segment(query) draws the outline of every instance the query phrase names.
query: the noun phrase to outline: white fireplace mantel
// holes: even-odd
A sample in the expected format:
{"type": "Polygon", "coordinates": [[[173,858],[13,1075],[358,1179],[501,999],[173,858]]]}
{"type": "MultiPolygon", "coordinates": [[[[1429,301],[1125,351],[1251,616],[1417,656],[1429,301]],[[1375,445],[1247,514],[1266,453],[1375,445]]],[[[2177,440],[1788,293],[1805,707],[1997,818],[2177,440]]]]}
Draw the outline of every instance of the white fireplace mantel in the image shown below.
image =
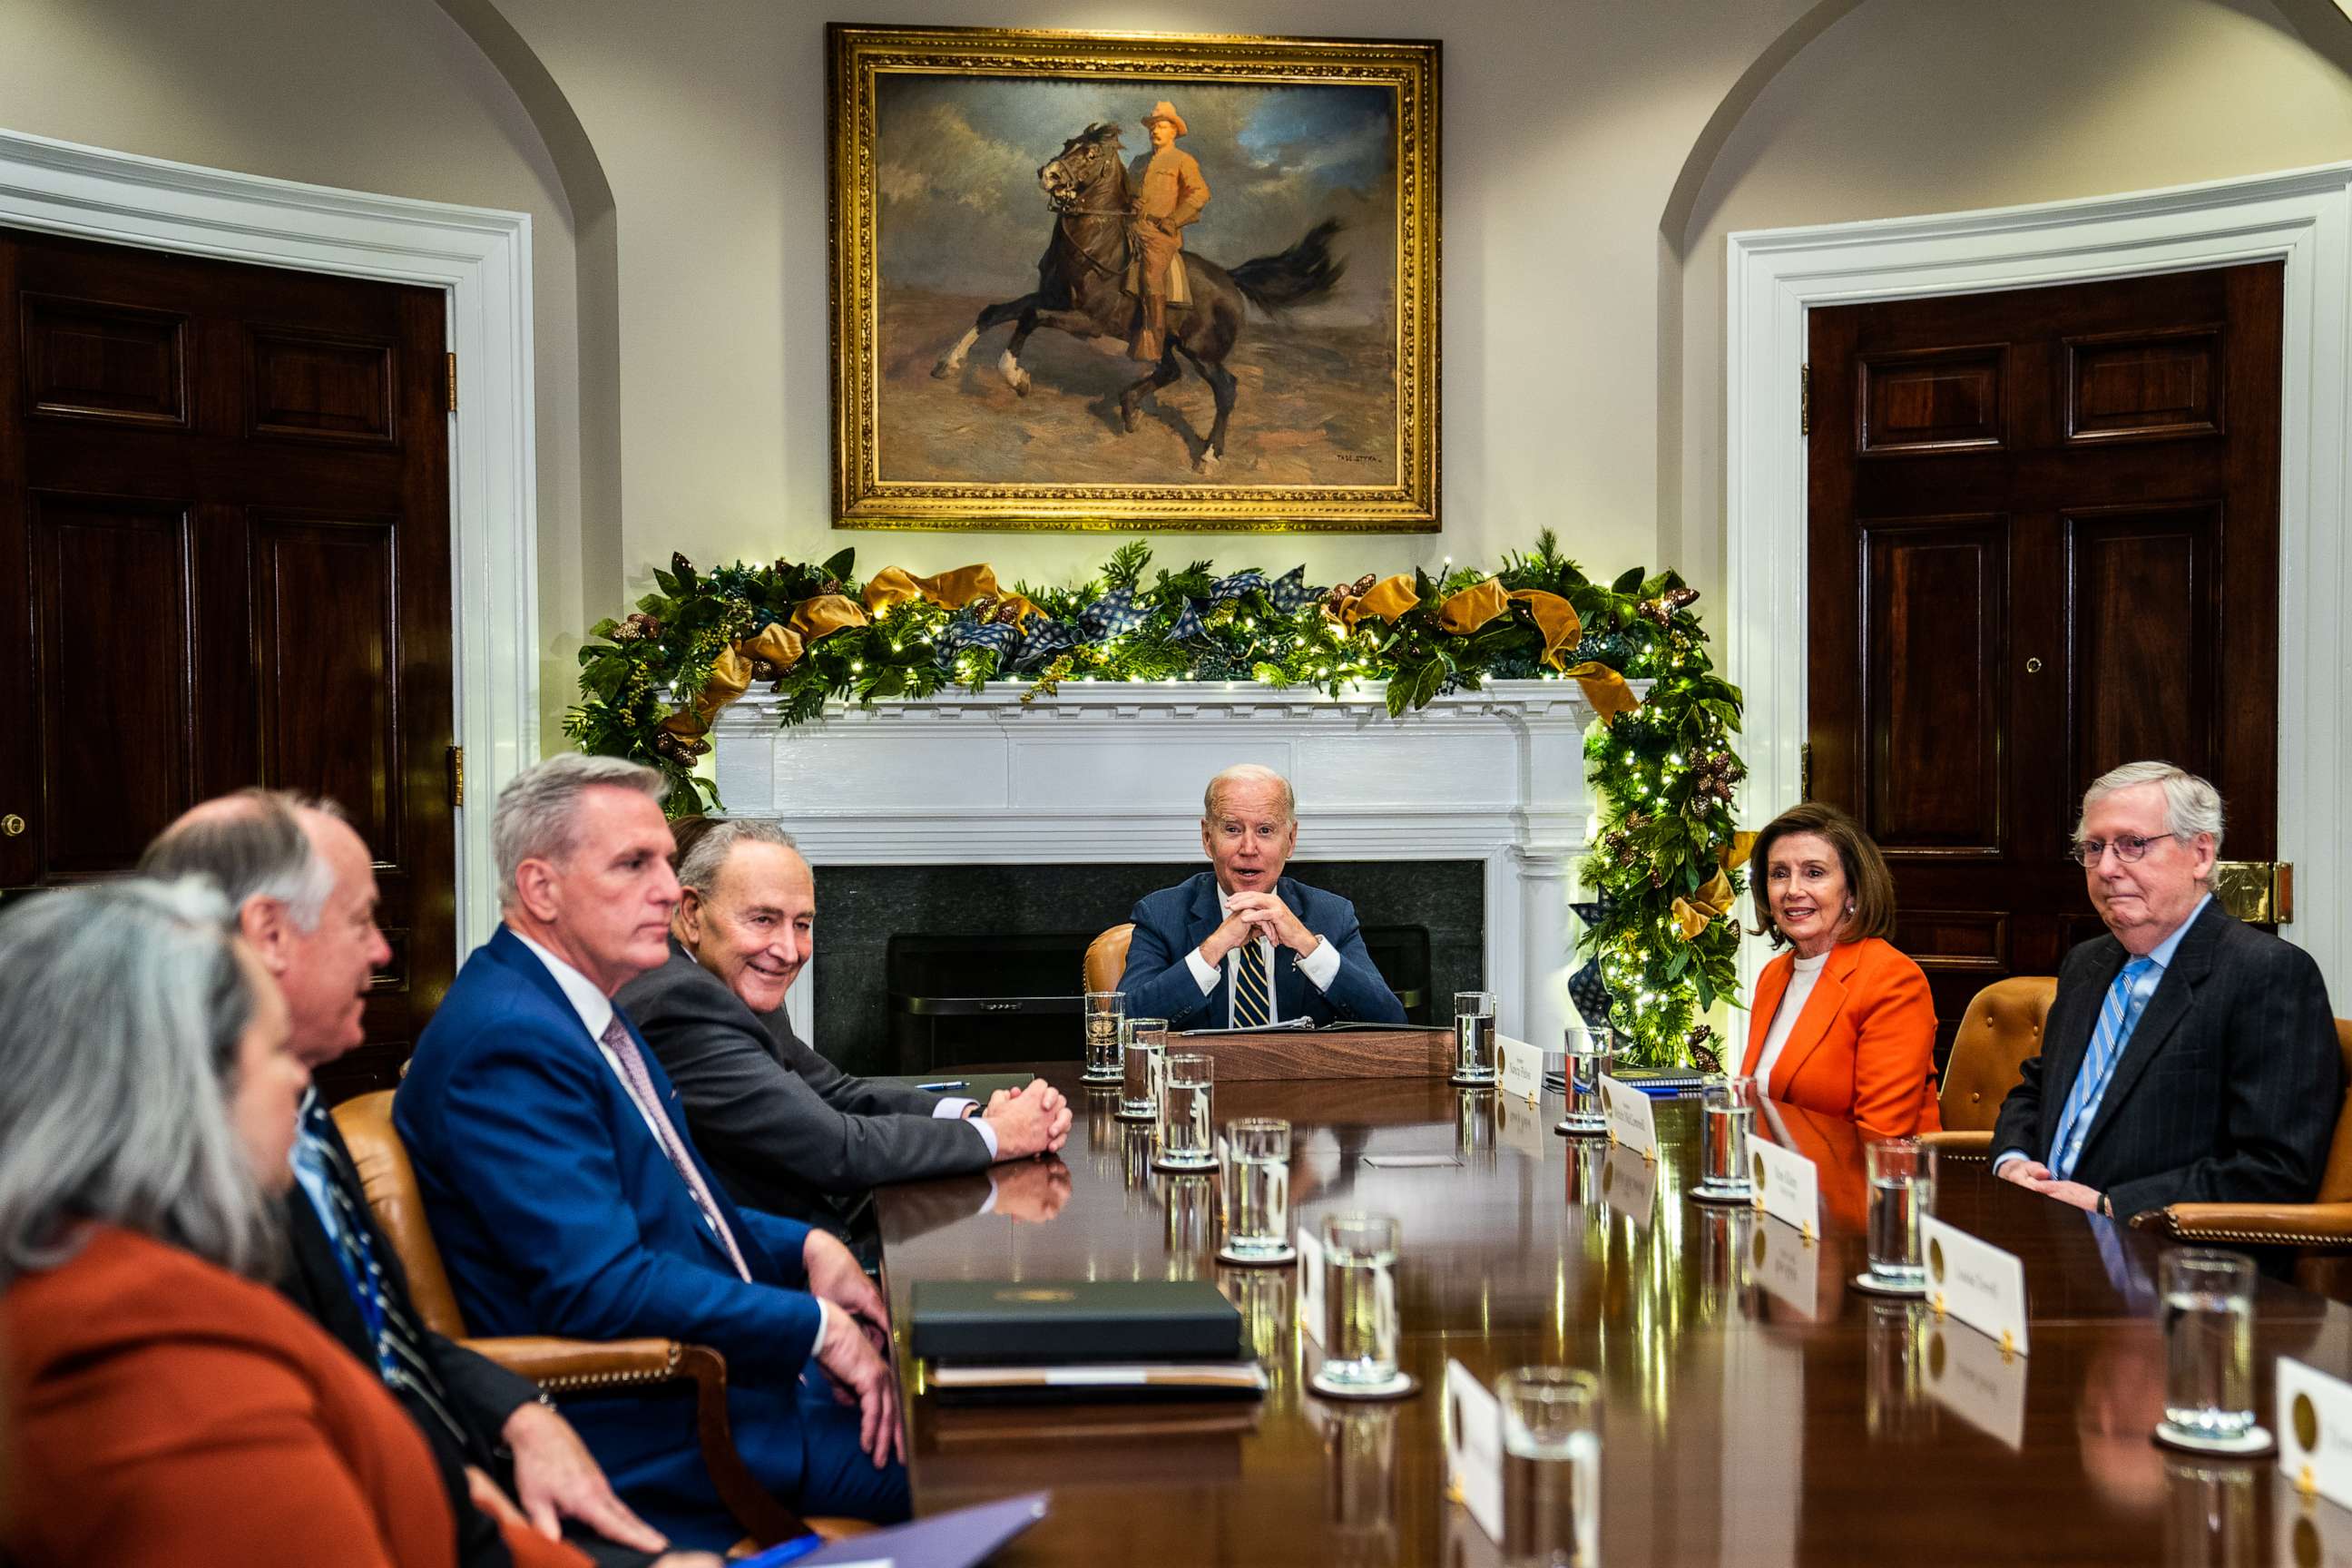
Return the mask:
{"type": "MultiPolygon", "coordinates": [[[[1018,687],[831,710],[823,721],[780,729],[773,700],[751,696],[720,714],[714,730],[716,778],[727,814],[779,819],[814,865],[1201,862],[1201,792],[1212,774],[1238,762],[1262,763],[1291,779],[1300,805],[1299,859],[1477,860],[1485,866],[1485,983],[1498,994],[1503,1031],[1555,1047],[1569,1017],[1570,900],[1575,859],[1587,850],[1593,804],[1585,779],[1582,739],[1595,713],[1570,680],[1493,681],[1485,690],[1447,695],[1401,720],[1391,719],[1377,690],[1339,700],[1241,683],[1067,682],[1055,696],[1024,704],[1018,687]]],[[[801,984],[787,1000],[795,1027],[807,1034],[813,984],[801,984]]]]}

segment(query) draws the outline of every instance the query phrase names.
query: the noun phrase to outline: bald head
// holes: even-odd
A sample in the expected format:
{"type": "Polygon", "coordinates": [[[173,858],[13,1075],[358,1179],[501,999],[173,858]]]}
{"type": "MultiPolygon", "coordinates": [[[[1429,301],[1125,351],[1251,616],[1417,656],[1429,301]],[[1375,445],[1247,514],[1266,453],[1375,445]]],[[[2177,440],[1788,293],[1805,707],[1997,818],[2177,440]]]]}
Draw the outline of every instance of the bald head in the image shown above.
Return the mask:
{"type": "Polygon", "coordinates": [[[1269,892],[1275,889],[1297,844],[1295,799],[1288,782],[1276,771],[1256,764],[1240,764],[1223,771],[1211,781],[1205,795],[1201,837],[1220,889],[1227,895],[1242,892],[1269,892]]]}
{"type": "Polygon", "coordinates": [[[378,892],[369,849],[331,803],[251,788],[200,804],[173,822],[148,848],[137,868],[142,876],[169,879],[195,874],[212,880],[229,900],[236,927],[282,990],[291,1015],[291,1048],[312,1068],[332,1061],[362,1040],[363,998],[373,973],[392,954],[375,921],[378,892]]]}
{"type": "Polygon", "coordinates": [[[1271,792],[1270,798],[1277,803],[1282,821],[1292,824],[1296,822],[1295,795],[1287,779],[1275,769],[1255,763],[1242,763],[1229,767],[1212,778],[1204,793],[1204,818],[1215,818],[1224,807],[1230,793],[1241,790],[1255,799],[1271,792]]]}

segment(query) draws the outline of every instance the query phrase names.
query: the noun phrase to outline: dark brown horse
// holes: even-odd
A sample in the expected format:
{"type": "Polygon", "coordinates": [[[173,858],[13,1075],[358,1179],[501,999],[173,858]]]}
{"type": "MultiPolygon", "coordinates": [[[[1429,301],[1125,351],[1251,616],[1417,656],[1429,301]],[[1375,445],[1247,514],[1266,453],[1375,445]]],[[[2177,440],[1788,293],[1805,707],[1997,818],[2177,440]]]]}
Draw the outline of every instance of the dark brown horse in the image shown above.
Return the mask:
{"type": "MultiPolygon", "coordinates": [[[[1043,326],[1084,338],[1132,339],[1140,302],[1126,287],[1130,254],[1130,190],[1117,126],[1094,123],[1066,142],[1060,154],[1039,170],[1040,184],[1057,216],[1035,291],[982,309],[971,328],[933,368],[935,378],[956,374],[980,334],[1009,320],[1016,327],[999,362],[999,372],[1018,395],[1027,395],[1032,379],[1019,359],[1029,336],[1043,326]]],[[[1202,475],[1213,474],[1224,453],[1237,384],[1223,363],[1244,327],[1244,299],[1269,311],[1326,297],[1340,279],[1345,265],[1328,253],[1340,225],[1326,218],[1288,251],[1251,260],[1230,271],[1202,257],[1184,256],[1192,303],[1169,307],[1166,345],[1154,369],[1122,390],[1119,400],[1123,431],[1138,429],[1142,399],[1180,378],[1179,355],[1206,380],[1215,398],[1214,424],[1193,467],[1202,475]]]]}

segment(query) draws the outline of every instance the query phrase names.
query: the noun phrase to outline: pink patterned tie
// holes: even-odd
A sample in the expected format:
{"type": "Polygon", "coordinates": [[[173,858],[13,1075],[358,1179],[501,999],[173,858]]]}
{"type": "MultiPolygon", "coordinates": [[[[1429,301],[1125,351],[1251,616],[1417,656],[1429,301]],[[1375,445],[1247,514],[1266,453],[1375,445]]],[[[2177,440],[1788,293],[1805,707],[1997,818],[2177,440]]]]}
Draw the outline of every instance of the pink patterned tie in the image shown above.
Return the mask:
{"type": "Polygon", "coordinates": [[[656,1094],[641,1052],[617,1010],[603,1031],[602,1041],[621,1066],[625,1084],[656,1134],[670,1162],[686,1183],[708,1225],[723,1246],[740,1277],[748,1283],[752,1279],[744,1258],[695,1163],[688,1155],[656,1094]]]}

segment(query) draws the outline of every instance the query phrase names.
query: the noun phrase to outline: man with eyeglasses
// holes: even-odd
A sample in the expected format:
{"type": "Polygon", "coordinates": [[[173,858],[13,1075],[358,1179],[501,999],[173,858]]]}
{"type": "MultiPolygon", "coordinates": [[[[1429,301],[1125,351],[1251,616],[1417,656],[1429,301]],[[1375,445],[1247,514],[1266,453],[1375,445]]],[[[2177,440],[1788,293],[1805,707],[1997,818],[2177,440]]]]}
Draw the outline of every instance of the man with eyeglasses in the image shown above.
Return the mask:
{"type": "Polygon", "coordinates": [[[2021,1080],[2002,1103],[1993,1138],[1998,1175],[2075,1205],[2120,1218],[2180,1202],[2308,1202],[2316,1191],[2342,1100],[2341,1066],[2326,986],[2315,962],[2300,949],[2236,921],[2209,890],[2223,829],[2222,801],[2211,784],[2164,762],[2137,762],[2105,773],[2087,790],[2072,854],[2084,865],[2092,901],[2112,934],[2081,944],[2065,957],[2043,1033],[2043,1054],[2023,1064],[2021,1080]]]}

